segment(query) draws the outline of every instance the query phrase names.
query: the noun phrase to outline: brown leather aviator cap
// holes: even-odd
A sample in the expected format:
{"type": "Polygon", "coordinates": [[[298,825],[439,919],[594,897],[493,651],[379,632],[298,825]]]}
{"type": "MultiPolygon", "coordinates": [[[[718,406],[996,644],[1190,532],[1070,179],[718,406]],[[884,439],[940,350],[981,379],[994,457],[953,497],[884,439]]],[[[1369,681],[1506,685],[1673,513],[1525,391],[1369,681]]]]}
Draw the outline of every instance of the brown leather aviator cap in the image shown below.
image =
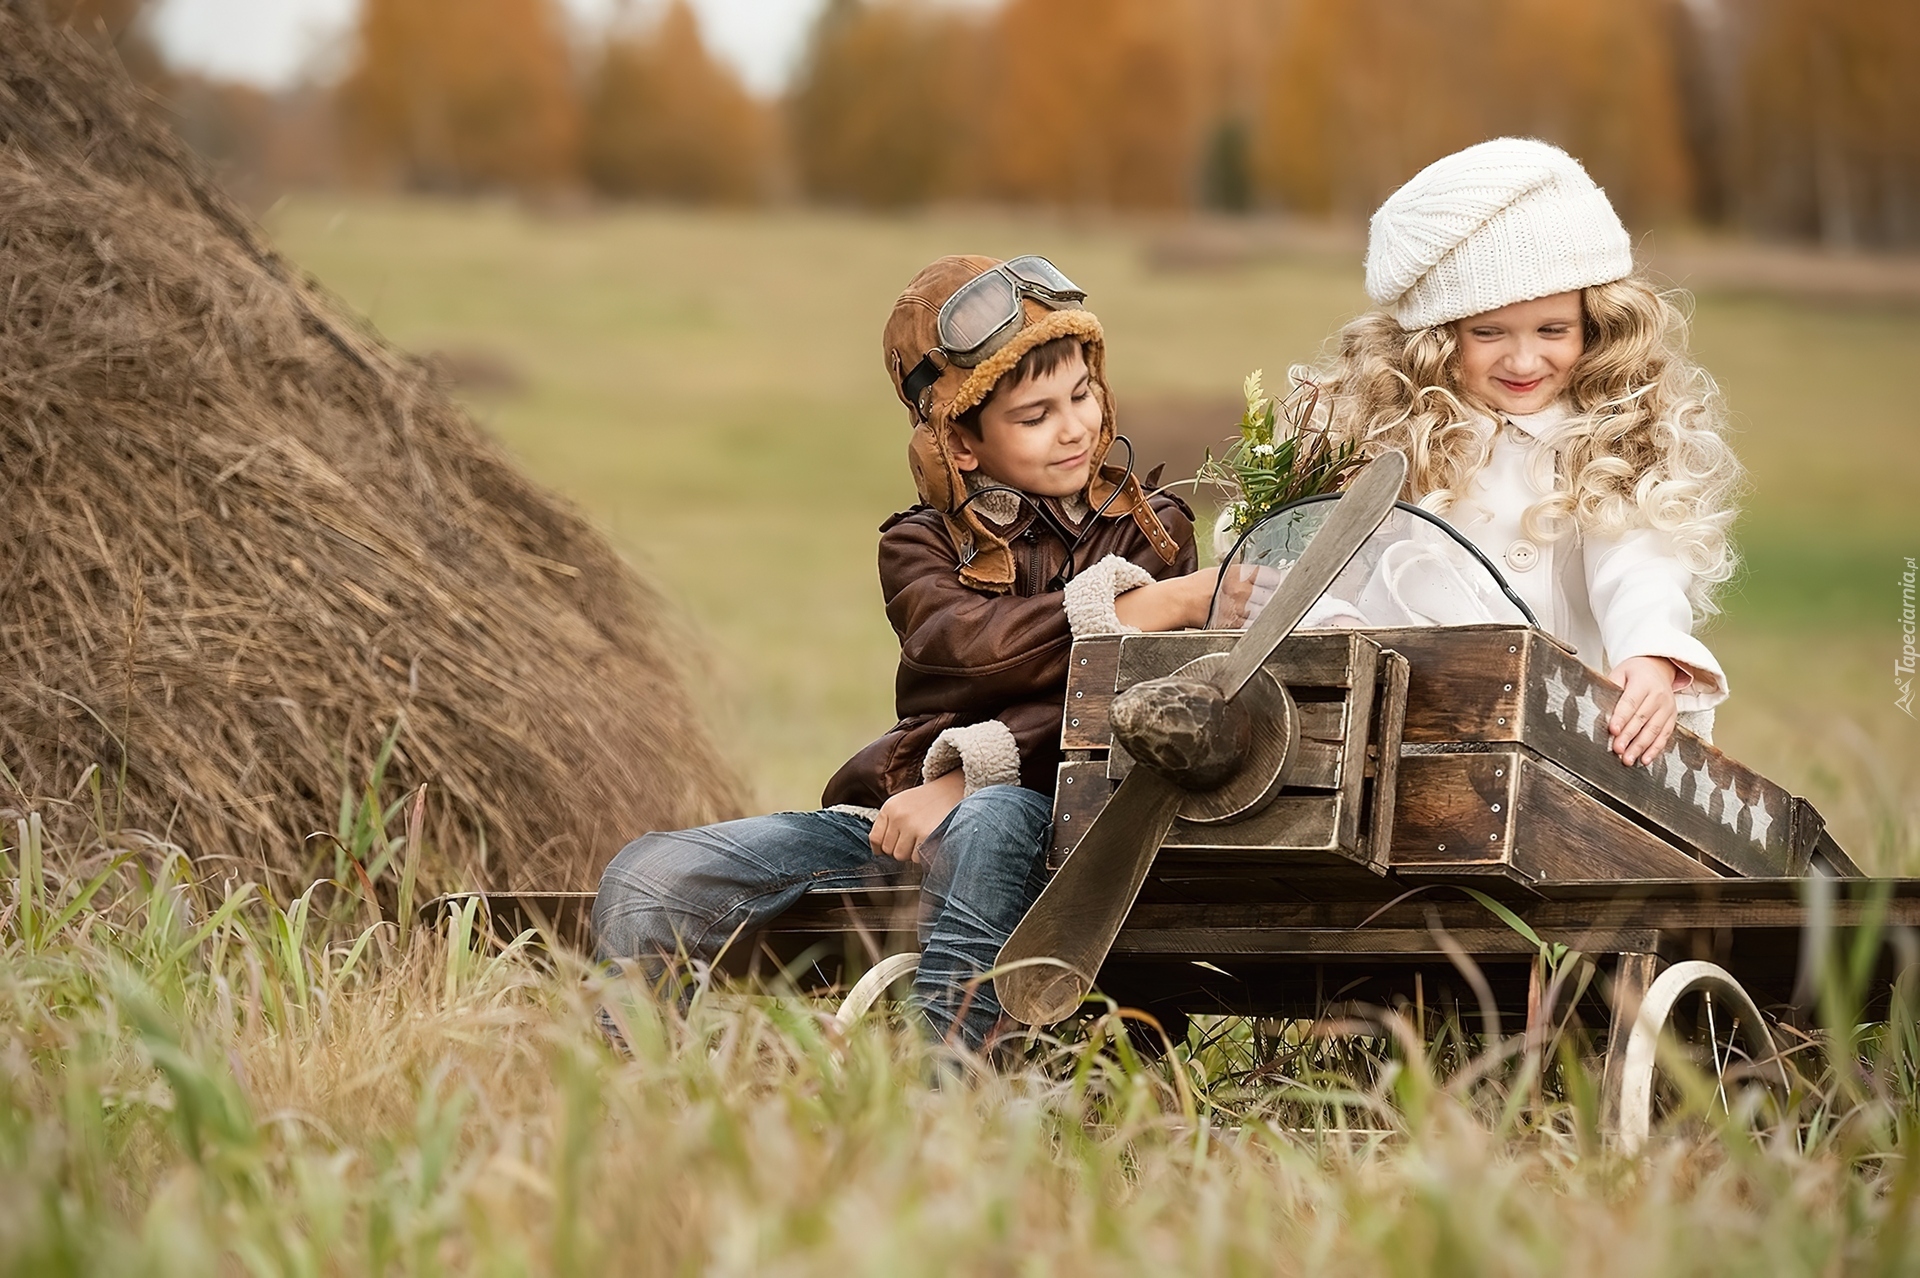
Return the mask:
{"type": "Polygon", "coordinates": [[[976,505],[953,515],[968,490],[951,448],[953,418],[985,400],[998,382],[1029,350],[1061,336],[1080,338],[1093,386],[1102,408],[1102,423],[1084,499],[1095,510],[1112,497],[1106,518],[1132,517],[1162,559],[1172,564],[1179,549],[1153,512],[1136,477],[1104,464],[1116,433],[1112,396],[1104,375],[1104,341],[1100,322],[1082,307],[1055,309],[1032,297],[1019,298],[1024,324],[995,352],[973,369],[947,363],[914,402],[904,388],[905,377],[929,355],[941,362],[938,317],[941,307],[962,285],[1002,264],[998,259],[974,254],[940,257],[914,277],[895,304],[884,331],[884,356],[895,390],[909,410],[914,429],[909,445],[909,460],[920,499],[941,514],[961,562],[960,579],[969,586],[996,594],[1011,591],[1015,578],[1013,555],[1005,540],[976,505]]]}

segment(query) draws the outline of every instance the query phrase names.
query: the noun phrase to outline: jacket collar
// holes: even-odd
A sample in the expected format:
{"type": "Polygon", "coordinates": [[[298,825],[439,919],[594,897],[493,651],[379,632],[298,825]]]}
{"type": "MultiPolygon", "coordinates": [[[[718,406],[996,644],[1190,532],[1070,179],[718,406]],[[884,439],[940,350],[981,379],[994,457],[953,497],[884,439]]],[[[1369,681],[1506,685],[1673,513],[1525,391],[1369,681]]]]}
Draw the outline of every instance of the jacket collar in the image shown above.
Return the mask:
{"type": "MultiPolygon", "coordinates": [[[[1036,505],[1044,504],[1057,523],[1078,535],[1089,520],[1093,510],[1078,493],[1064,499],[1027,494],[1024,500],[1009,492],[999,491],[989,493],[974,499],[970,509],[977,511],[999,537],[1012,538],[1022,535],[1036,517],[1036,505]]],[[[1000,482],[976,470],[965,474],[965,483],[970,493],[1000,482]]]]}

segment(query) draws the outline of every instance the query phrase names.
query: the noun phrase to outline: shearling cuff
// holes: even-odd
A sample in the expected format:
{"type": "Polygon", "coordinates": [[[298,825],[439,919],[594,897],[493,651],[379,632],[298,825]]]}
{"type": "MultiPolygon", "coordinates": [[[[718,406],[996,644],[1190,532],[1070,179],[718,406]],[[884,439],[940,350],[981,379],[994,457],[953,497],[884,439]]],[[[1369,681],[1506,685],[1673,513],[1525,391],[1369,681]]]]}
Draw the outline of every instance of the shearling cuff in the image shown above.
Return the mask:
{"type": "Polygon", "coordinates": [[[1680,710],[1677,715],[1678,726],[1686,728],[1708,744],[1713,744],[1713,731],[1715,712],[1713,708],[1696,710],[1680,710]]]}
{"type": "Polygon", "coordinates": [[[1071,580],[1064,589],[1064,605],[1072,634],[1076,639],[1103,634],[1137,634],[1140,629],[1125,624],[1118,618],[1114,603],[1118,596],[1130,590],[1150,583],[1155,579],[1148,571],[1119,555],[1110,554],[1071,580]]]}
{"type": "Polygon", "coordinates": [[[1018,747],[1011,730],[999,719],[989,719],[979,723],[946,729],[937,737],[926,755],[922,770],[923,782],[930,782],[958,768],[964,770],[964,797],[991,785],[1016,785],[1020,783],[1021,763],[1018,747]]]}

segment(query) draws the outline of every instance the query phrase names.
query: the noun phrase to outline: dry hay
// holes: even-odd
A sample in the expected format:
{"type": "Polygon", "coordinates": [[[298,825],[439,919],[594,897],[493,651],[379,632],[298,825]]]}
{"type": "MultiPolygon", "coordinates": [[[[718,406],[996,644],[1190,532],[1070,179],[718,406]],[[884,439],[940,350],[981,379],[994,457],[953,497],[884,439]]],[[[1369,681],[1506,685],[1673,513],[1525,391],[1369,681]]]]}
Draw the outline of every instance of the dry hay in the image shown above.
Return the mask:
{"type": "Polygon", "coordinates": [[[333,849],[310,835],[338,823],[343,791],[361,788],[388,729],[402,724],[382,799],[428,784],[428,881],[590,887],[608,855],[635,833],[720,818],[738,809],[740,788],[702,731],[675,669],[678,642],[659,601],[581,518],[518,474],[418,363],[392,350],[274,257],[106,57],[42,21],[32,0],[0,0],[0,724],[0,808],[52,799],[56,836],[108,844],[136,829],[183,846],[211,870],[233,860],[289,885],[334,868],[333,849]]]}

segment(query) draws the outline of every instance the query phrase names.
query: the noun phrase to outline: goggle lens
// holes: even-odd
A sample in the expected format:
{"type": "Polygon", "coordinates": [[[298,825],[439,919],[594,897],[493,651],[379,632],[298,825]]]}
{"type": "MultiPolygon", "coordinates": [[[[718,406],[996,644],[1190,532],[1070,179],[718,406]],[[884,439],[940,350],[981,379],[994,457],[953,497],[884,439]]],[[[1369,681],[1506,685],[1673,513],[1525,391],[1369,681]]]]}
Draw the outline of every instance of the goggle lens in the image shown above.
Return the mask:
{"type": "Polygon", "coordinates": [[[1005,269],[1023,282],[1051,294],[1075,300],[1084,300],[1086,293],[1075,285],[1046,258],[1038,255],[1026,255],[1007,261],[1005,269]]]}
{"type": "Polygon", "coordinates": [[[1018,316],[1018,296],[1012,281],[999,271],[990,271],[969,282],[956,292],[942,308],[939,319],[941,343],[956,360],[975,353],[1018,316]]]}

